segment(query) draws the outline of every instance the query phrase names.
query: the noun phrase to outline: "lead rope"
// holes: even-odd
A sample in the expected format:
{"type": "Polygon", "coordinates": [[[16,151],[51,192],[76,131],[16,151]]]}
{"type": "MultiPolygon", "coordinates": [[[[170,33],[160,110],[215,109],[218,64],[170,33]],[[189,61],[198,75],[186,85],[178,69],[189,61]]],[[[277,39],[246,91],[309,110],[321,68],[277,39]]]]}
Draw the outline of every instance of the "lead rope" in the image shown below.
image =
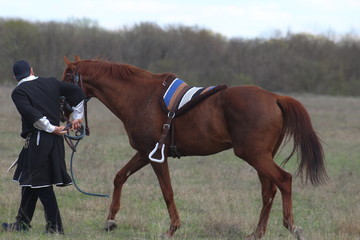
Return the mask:
{"type": "Polygon", "coordinates": [[[81,189],[80,188],[76,183],[73,171],[73,163],[74,157],[76,150],[78,143],[79,145],[80,140],[82,140],[85,135],[85,129],[83,125],[81,125],[81,129],[75,132],[75,136],[70,135],[68,129],[68,133],[64,135],[65,138],[68,144],[72,150],[70,161],[70,171],[72,179],[73,182],[76,189],[80,192],[86,195],[100,197],[105,197],[109,198],[109,195],[107,194],[99,194],[86,192],[81,189]],[[76,141],[76,143],[75,144],[71,141],[76,141]],[[71,145],[69,143],[70,141],[71,145]]]}

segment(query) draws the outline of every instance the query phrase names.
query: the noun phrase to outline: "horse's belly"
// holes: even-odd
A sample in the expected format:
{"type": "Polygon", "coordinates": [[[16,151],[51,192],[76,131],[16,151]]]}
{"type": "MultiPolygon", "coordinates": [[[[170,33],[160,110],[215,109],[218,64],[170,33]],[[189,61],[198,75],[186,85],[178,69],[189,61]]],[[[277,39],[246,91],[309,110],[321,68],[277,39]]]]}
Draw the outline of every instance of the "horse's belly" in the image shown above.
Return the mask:
{"type": "Polygon", "coordinates": [[[225,143],[211,144],[204,142],[202,144],[200,139],[199,141],[184,145],[180,144],[182,143],[176,144],[177,149],[181,156],[211,155],[228,149],[232,148],[232,145],[229,143],[225,143]]]}
{"type": "Polygon", "coordinates": [[[224,123],[218,125],[211,123],[207,122],[203,122],[202,126],[195,126],[191,127],[191,122],[185,125],[179,126],[181,124],[175,124],[175,129],[174,142],[179,151],[182,155],[208,155],[220,152],[228,149],[232,147],[232,145],[230,137],[224,126],[222,126],[224,123]]]}

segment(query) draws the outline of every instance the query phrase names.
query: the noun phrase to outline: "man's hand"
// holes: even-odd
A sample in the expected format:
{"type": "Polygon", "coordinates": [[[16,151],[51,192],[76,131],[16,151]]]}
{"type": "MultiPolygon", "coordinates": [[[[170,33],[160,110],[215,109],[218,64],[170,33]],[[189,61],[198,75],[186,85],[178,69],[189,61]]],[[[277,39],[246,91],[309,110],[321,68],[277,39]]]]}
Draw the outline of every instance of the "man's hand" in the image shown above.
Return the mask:
{"type": "Polygon", "coordinates": [[[65,126],[55,126],[55,130],[51,133],[58,135],[63,135],[67,133],[66,129],[65,131],[65,126]]]}
{"type": "Polygon", "coordinates": [[[76,119],[72,121],[71,124],[71,130],[80,129],[81,127],[82,119],[76,119]]]}

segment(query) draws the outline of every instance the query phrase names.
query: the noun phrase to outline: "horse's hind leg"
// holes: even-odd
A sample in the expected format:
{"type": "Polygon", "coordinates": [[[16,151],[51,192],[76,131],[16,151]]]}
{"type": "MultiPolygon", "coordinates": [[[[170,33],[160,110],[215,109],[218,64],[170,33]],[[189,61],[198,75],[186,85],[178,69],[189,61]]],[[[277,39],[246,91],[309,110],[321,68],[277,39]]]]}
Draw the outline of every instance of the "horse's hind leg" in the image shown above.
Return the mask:
{"type": "Polygon", "coordinates": [[[174,199],[169,170],[167,160],[165,160],[162,164],[151,162],[153,168],[158,178],[162,193],[167,206],[168,212],[170,217],[171,223],[170,227],[166,234],[170,238],[180,226],[181,224],[179,216],[176,207],[174,199]]]}
{"type": "MultiPolygon", "coordinates": [[[[277,165],[273,160],[272,155],[266,155],[252,160],[251,162],[247,161],[258,171],[259,176],[263,176],[261,181],[264,181],[264,177],[268,178],[272,182],[273,182],[280,191],[282,196],[283,210],[283,225],[295,236],[297,240],[303,240],[301,228],[294,225],[292,206],[292,176],[277,165]]],[[[259,224],[257,227],[255,232],[251,235],[254,239],[262,237],[264,234],[265,228],[261,225],[266,222],[264,218],[262,221],[261,217],[266,217],[266,214],[261,214],[260,217],[259,224]]],[[[267,210],[270,211],[270,209],[267,210]]]]}
{"type": "Polygon", "coordinates": [[[248,240],[261,238],[265,233],[267,224],[272,206],[275,195],[276,195],[277,189],[275,185],[270,179],[263,175],[259,173],[258,174],[262,188],[262,197],[263,205],[257,227],[253,234],[250,235],[245,238],[248,240]]]}
{"type": "Polygon", "coordinates": [[[129,176],[130,176],[137,171],[149,163],[147,159],[145,159],[141,158],[139,153],[133,156],[133,157],[116,175],[114,179],[114,188],[112,197],[112,201],[110,206],[109,213],[108,218],[107,216],[106,230],[112,230],[116,227],[115,218],[115,217],[118,212],[120,208],[120,200],[122,188],[123,184],[125,183],[129,176]]]}

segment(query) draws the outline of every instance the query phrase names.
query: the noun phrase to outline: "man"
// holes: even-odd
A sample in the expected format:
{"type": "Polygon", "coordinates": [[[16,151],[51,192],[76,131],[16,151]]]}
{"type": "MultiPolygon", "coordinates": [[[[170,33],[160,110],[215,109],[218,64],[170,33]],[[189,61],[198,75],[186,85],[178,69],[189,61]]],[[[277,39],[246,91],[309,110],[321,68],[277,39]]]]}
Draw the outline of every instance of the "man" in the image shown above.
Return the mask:
{"type": "Polygon", "coordinates": [[[36,77],[28,62],[22,60],[16,62],[13,66],[14,76],[18,82],[17,86],[13,91],[11,96],[21,117],[22,125],[21,137],[25,139],[25,144],[19,156],[16,170],[14,175],[13,180],[18,182],[22,186],[21,197],[21,201],[15,223],[3,223],[2,226],[6,231],[25,231],[29,230],[31,221],[34,213],[37,200],[39,198],[44,207],[46,223],[46,232],[63,234],[64,232],[60,214],[55,194],[53,189],[53,185],[60,186],[66,186],[72,184],[72,181],[66,170],[64,145],[63,136],[66,132],[65,126],[60,126],[60,96],[64,96],[66,100],[73,108],[73,119],[71,123],[71,130],[80,128],[83,115],[83,101],[85,96],[80,88],[72,84],[59,81],[54,78],[48,78],[36,77]]]}

